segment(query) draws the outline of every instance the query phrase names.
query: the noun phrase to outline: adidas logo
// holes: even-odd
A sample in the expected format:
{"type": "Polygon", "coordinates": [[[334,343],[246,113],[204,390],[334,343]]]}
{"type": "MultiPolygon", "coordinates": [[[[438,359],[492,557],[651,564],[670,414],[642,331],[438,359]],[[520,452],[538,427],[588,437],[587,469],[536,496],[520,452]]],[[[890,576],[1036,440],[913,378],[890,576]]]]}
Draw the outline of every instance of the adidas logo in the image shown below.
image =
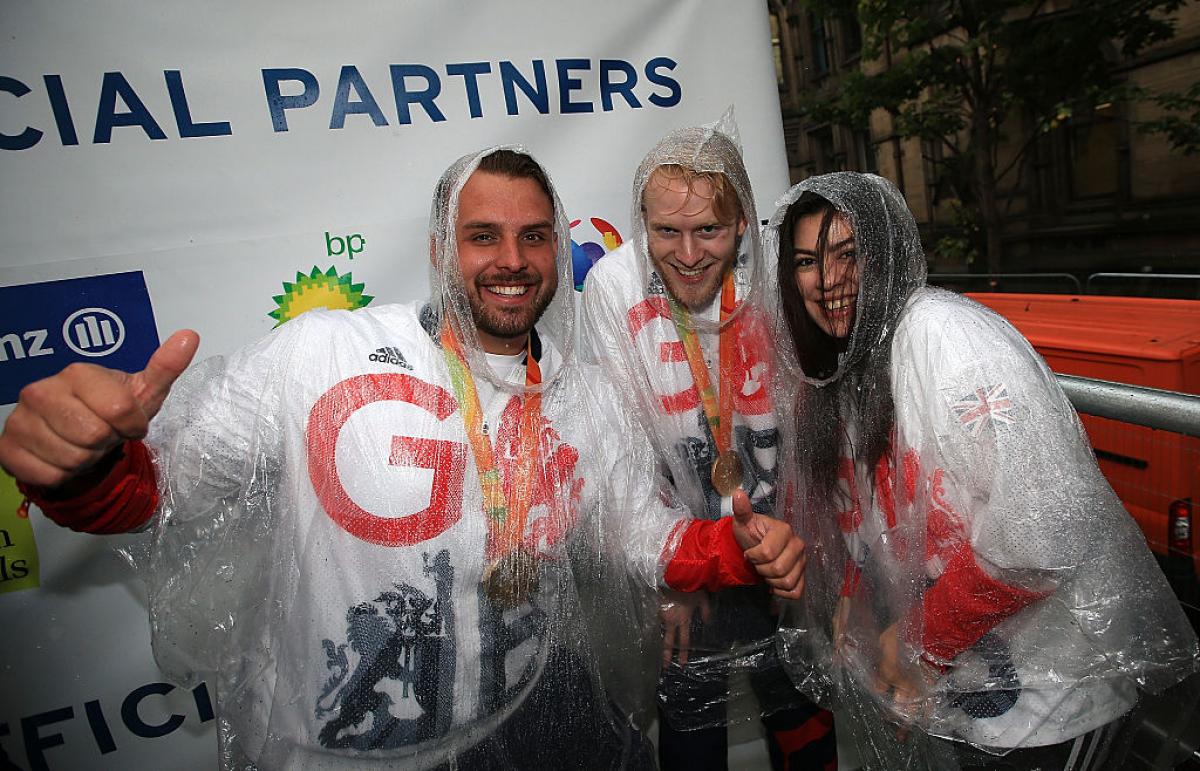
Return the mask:
{"type": "Polygon", "coordinates": [[[370,361],[390,364],[395,365],[411,370],[414,368],[409,364],[399,349],[395,347],[387,346],[378,349],[368,357],[370,361]]]}

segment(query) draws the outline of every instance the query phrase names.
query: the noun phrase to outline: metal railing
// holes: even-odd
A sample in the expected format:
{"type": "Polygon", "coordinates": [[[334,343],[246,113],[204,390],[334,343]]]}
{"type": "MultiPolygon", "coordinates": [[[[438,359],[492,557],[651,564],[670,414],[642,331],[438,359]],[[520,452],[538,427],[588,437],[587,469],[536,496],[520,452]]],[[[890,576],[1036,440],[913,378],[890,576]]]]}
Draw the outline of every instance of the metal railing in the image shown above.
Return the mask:
{"type": "Polygon", "coordinates": [[[957,291],[1059,293],[1071,293],[1079,295],[1127,294],[1133,296],[1160,297],[1182,299],[1200,299],[1200,274],[1099,272],[1090,274],[1082,284],[1075,274],[1058,272],[1033,273],[929,273],[928,283],[957,291]],[[1112,286],[1105,287],[1105,282],[1110,282],[1112,286]]]}
{"type": "Polygon", "coordinates": [[[1074,286],[1074,294],[1083,294],[1082,285],[1077,277],[1068,273],[932,273],[928,275],[929,283],[941,285],[943,280],[964,281],[971,281],[986,280],[990,282],[998,282],[1004,279],[1042,279],[1061,280],[1069,283],[1074,286]]]}
{"type": "MultiPolygon", "coordinates": [[[[1188,282],[1194,282],[1194,297],[1200,297],[1200,274],[1131,273],[1107,272],[1102,272],[1089,275],[1084,286],[1084,293],[1089,294],[1101,292],[1101,289],[1093,289],[1093,281],[1118,280],[1128,286],[1129,283],[1134,282],[1141,284],[1148,288],[1150,284],[1159,283],[1155,290],[1164,288],[1162,282],[1167,281],[1186,286],[1188,282]]],[[[1180,299],[1190,299],[1185,296],[1180,299]]]]}
{"type": "Polygon", "coordinates": [[[1078,412],[1117,420],[1151,428],[1200,437],[1200,396],[1062,374],[1056,374],[1057,379],[1064,392],[1078,412]]]}

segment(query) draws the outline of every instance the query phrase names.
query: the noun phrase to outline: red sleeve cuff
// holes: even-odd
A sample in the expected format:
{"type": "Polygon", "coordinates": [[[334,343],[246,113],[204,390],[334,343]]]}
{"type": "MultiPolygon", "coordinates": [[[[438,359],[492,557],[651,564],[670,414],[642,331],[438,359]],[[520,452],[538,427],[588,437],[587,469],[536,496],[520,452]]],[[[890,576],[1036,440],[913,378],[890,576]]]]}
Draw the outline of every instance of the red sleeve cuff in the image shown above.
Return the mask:
{"type": "Polygon", "coordinates": [[[847,560],[845,564],[844,571],[842,588],[840,594],[841,597],[847,597],[852,596],[857,592],[859,584],[861,580],[861,569],[851,560],[847,560]]]}
{"type": "Polygon", "coordinates": [[[120,455],[106,476],[85,493],[71,498],[58,498],[50,496],[47,489],[36,486],[19,484],[19,489],[28,499],[39,507],[48,518],[61,526],[80,532],[99,534],[111,534],[127,532],[140,528],[151,518],[157,508],[158,496],[155,474],[149,451],[141,441],[126,441],[120,455]]]}
{"type": "Polygon", "coordinates": [[[980,568],[969,545],[964,545],[952,558],[942,575],[924,595],[923,612],[924,625],[923,642],[926,654],[941,662],[949,662],[971,646],[993,627],[1050,592],[1039,593],[1007,585],[993,578],[980,568]]]}
{"type": "Polygon", "coordinates": [[[723,517],[718,520],[694,520],[687,525],[675,554],[666,567],[664,579],[667,586],[678,591],[689,592],[702,590],[715,591],[736,586],[754,585],[760,581],[758,574],[745,558],[732,533],[733,517],[723,517]]]}

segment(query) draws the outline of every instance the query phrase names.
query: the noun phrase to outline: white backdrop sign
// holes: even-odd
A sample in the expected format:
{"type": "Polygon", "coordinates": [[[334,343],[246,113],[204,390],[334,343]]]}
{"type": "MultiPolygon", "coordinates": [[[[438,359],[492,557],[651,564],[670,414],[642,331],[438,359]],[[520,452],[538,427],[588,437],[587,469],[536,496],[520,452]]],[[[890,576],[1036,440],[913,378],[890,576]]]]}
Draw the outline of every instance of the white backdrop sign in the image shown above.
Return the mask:
{"type": "MultiPolygon", "coordinates": [[[[5,418],[23,385],[78,360],[137,370],[161,339],[184,325],[201,332],[201,356],[227,352],[312,306],[351,307],[420,298],[427,294],[426,221],[434,181],[455,157],[486,145],[524,143],[551,171],[573,224],[577,277],[629,230],[629,192],[635,165],[659,136],[674,128],[713,121],[734,104],[761,212],[786,188],[787,174],[765,4],[751,0],[472,3],[422,0],[344,4],[299,0],[288,4],[111,0],[94,3],[0,1],[0,402],[5,418]]],[[[64,531],[24,509],[10,477],[2,477],[0,492],[0,749],[18,768],[207,768],[216,765],[212,692],[164,683],[150,655],[143,590],[105,540],[64,531]]]]}

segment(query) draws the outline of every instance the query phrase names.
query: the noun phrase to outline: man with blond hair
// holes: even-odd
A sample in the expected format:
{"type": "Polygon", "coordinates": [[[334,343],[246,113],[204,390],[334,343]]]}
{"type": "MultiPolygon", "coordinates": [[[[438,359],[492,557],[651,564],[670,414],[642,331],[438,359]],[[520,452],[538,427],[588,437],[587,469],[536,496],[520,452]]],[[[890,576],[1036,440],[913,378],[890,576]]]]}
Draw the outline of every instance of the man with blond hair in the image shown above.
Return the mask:
{"type": "MultiPolygon", "coordinates": [[[[656,449],[655,461],[675,498],[697,515],[717,522],[752,511],[771,516],[775,503],[777,433],[768,391],[773,358],[762,308],[770,266],[765,264],[749,180],[729,118],[716,128],[688,128],[668,134],[645,157],[636,174],[633,189],[633,238],[594,265],[584,287],[582,324],[596,360],[602,363],[656,449]]],[[[660,765],[665,769],[725,769],[728,725],[750,709],[762,715],[775,768],[822,769],[837,765],[831,714],[817,708],[790,685],[774,651],[775,609],[771,593],[751,587],[717,592],[665,592],[662,598],[663,666],[658,686],[660,765]],[[751,689],[740,693],[737,685],[748,680],[751,689]]]]}

